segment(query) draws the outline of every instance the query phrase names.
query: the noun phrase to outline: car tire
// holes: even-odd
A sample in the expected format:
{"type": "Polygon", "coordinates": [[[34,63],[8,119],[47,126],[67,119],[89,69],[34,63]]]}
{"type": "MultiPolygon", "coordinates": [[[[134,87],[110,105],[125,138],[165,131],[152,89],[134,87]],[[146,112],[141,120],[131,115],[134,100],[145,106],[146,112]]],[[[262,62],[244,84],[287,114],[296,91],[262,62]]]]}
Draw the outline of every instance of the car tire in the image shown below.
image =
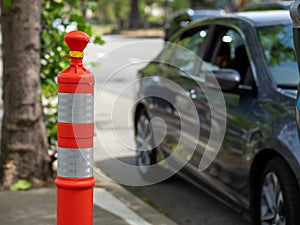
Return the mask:
{"type": "Polygon", "coordinates": [[[136,118],[135,131],[135,139],[137,151],[136,152],[136,164],[139,172],[142,176],[144,178],[147,180],[153,180],[154,178],[153,167],[150,166],[156,164],[157,160],[156,159],[156,152],[157,152],[155,148],[152,148],[153,144],[153,139],[152,132],[150,124],[150,120],[145,110],[146,109],[141,109],[138,113],[136,118]]]}
{"type": "Polygon", "coordinates": [[[300,197],[299,188],[296,180],[294,176],[292,171],[288,165],[282,158],[276,157],[267,162],[259,182],[258,189],[255,193],[254,205],[254,209],[253,220],[255,225],[300,225],[300,216],[299,212],[300,206],[300,197]]]}

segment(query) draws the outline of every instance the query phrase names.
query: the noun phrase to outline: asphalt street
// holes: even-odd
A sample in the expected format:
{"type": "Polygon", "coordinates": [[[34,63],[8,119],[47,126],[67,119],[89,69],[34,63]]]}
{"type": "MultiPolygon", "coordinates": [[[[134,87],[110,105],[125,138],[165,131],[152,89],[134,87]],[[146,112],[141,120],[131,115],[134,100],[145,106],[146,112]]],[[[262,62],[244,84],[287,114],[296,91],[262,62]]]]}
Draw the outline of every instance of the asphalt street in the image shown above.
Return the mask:
{"type": "Polygon", "coordinates": [[[178,224],[183,225],[231,225],[235,224],[240,225],[250,225],[243,216],[243,215],[224,205],[195,186],[189,183],[179,176],[174,176],[163,182],[148,186],[134,187],[128,187],[128,189],[155,208],[178,224]]]}
{"type": "Polygon", "coordinates": [[[244,225],[248,224],[240,214],[223,205],[207,194],[177,176],[160,183],[151,185],[147,185],[140,176],[135,167],[134,151],[135,147],[134,138],[132,130],[133,125],[132,120],[132,108],[134,104],[134,95],[136,87],[137,75],[137,70],[143,67],[160,52],[163,46],[162,40],[158,38],[133,38],[121,36],[104,36],[105,45],[99,46],[89,45],[86,51],[86,57],[85,62],[90,71],[94,74],[96,79],[95,100],[95,119],[96,123],[95,148],[95,159],[96,167],[100,168],[102,172],[98,174],[108,179],[112,179],[117,183],[121,184],[144,201],[148,203],[167,216],[176,223],[184,225],[231,225],[233,224],[244,225]]]}

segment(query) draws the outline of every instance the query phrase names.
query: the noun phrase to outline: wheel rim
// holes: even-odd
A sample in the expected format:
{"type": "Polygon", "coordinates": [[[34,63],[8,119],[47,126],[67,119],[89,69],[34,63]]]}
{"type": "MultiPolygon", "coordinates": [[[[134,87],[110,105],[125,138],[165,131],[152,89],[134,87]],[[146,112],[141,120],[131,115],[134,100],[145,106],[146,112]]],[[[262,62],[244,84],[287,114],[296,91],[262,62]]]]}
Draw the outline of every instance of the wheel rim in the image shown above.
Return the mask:
{"type": "Polygon", "coordinates": [[[279,180],[276,174],[272,172],[268,172],[270,173],[267,173],[264,179],[264,183],[262,188],[261,201],[260,211],[261,213],[261,224],[264,225],[286,225],[286,219],[284,211],[284,202],[283,193],[280,185],[279,180]]]}
{"type": "Polygon", "coordinates": [[[147,173],[151,164],[151,145],[150,147],[149,142],[151,135],[151,131],[149,125],[150,124],[149,120],[145,115],[141,115],[137,123],[136,138],[135,136],[137,147],[137,164],[139,168],[139,170],[143,173],[147,173]]]}

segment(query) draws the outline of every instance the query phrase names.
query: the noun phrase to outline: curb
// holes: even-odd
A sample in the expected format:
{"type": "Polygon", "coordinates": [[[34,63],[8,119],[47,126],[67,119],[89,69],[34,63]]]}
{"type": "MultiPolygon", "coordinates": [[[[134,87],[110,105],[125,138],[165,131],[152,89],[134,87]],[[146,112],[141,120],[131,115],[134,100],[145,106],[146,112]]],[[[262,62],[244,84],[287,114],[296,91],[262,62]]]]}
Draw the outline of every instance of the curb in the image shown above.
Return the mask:
{"type": "Polygon", "coordinates": [[[154,225],[177,225],[177,224],[164,215],[160,213],[152,207],[147,204],[120,185],[112,181],[105,177],[99,168],[93,168],[97,171],[94,175],[96,181],[96,185],[94,186],[100,186],[105,189],[123,203],[130,209],[136,213],[150,223],[154,225]]]}

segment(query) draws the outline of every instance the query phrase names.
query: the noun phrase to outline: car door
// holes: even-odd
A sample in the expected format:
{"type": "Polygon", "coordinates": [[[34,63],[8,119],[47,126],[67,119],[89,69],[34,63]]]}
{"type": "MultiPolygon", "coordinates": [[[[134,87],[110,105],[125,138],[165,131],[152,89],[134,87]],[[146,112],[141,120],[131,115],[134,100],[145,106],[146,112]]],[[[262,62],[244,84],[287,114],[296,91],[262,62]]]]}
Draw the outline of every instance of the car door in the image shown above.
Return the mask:
{"type": "MultiPolygon", "coordinates": [[[[209,139],[214,137],[214,135],[221,135],[212,132],[212,124],[216,125],[226,118],[226,128],[222,142],[219,149],[212,149],[217,152],[214,159],[210,159],[211,164],[205,169],[203,175],[209,177],[209,180],[212,182],[228,195],[233,195],[237,196],[246,190],[248,172],[249,154],[247,150],[256,128],[255,121],[250,119],[249,110],[256,98],[256,89],[251,64],[251,58],[248,46],[244,35],[241,30],[237,30],[227,26],[216,25],[215,28],[212,48],[208,49],[210,57],[207,62],[207,66],[199,72],[205,74],[208,67],[213,74],[226,75],[224,71],[232,69],[238,72],[241,78],[240,83],[237,87],[229,91],[223,91],[226,108],[222,109],[214,108],[216,117],[217,118],[207,117],[201,129],[211,130],[209,139]],[[229,47],[229,58],[230,62],[226,64],[226,68],[221,68],[216,64],[218,55],[223,44],[229,47]]],[[[208,144],[202,154],[202,160],[204,160],[210,150],[208,144]]],[[[196,102],[198,108],[203,108],[203,100],[196,102]]],[[[214,94],[214,88],[208,85],[207,90],[214,94]]],[[[210,140],[204,140],[205,143],[209,143],[210,140]]],[[[212,110],[211,106],[205,110],[212,110]]]]}
{"type": "MultiPolygon", "coordinates": [[[[151,88],[147,88],[152,92],[146,95],[156,96],[153,101],[152,117],[161,117],[166,124],[167,130],[164,138],[160,146],[171,155],[169,161],[176,169],[180,169],[186,162],[190,160],[197,147],[199,136],[200,127],[199,114],[193,102],[195,92],[199,93],[201,91],[194,78],[202,62],[199,56],[205,47],[210,31],[210,26],[204,25],[186,31],[177,37],[172,44],[170,43],[166,46],[164,51],[160,58],[157,66],[159,72],[153,75],[151,88]],[[156,95],[159,93],[160,97],[156,95]]],[[[161,128],[157,126],[159,131],[155,131],[152,133],[162,135],[161,128]]]]}

